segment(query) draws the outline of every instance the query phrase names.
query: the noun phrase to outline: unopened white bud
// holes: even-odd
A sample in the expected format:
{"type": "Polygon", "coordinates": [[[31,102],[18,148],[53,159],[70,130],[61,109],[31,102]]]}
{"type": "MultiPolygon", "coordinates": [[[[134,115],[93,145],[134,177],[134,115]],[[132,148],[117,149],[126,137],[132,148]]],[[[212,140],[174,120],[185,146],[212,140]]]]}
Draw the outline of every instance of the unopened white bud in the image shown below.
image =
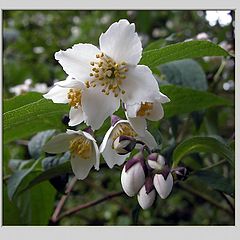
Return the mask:
{"type": "MultiPolygon", "coordinates": [[[[137,194],[140,188],[144,185],[145,179],[145,173],[141,163],[140,162],[136,162],[136,163],[130,166],[128,170],[127,165],[126,163],[123,169],[121,176],[121,181],[122,187],[124,191],[127,195],[131,197],[137,194]]],[[[130,161],[133,159],[129,160],[130,161]]]]}
{"type": "Polygon", "coordinates": [[[156,195],[156,192],[154,188],[151,192],[147,193],[145,185],[140,189],[140,190],[137,196],[138,201],[139,205],[143,208],[141,209],[146,209],[152,206],[153,203],[155,199],[156,195]]]}
{"type": "Polygon", "coordinates": [[[165,160],[163,156],[157,153],[153,153],[149,155],[147,161],[148,165],[153,169],[158,170],[162,170],[165,165],[165,160]]]}
{"type": "Polygon", "coordinates": [[[153,182],[154,186],[158,193],[161,198],[164,199],[168,197],[172,190],[173,184],[173,178],[171,173],[170,172],[168,173],[166,180],[162,174],[155,174],[153,182]]]}

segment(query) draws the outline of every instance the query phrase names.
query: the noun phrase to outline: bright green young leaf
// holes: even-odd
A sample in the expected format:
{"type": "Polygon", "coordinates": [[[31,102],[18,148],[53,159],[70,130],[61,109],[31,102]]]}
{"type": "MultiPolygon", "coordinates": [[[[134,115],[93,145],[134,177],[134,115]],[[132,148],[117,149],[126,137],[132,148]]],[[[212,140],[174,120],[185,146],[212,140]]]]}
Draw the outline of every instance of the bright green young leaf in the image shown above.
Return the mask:
{"type": "Polygon", "coordinates": [[[175,115],[186,113],[188,113],[205,109],[212,107],[221,106],[230,106],[233,104],[228,100],[223,98],[215,95],[211,93],[207,92],[200,91],[187,88],[180,87],[172,85],[163,85],[165,86],[161,86],[161,91],[169,97],[171,101],[169,103],[163,104],[165,115],[165,117],[171,117],[175,115]]]}
{"type": "Polygon", "coordinates": [[[155,49],[143,52],[143,55],[140,64],[146,65],[150,67],[150,68],[169,62],[184,59],[190,58],[194,58],[208,56],[227,56],[229,55],[227,51],[215,44],[209,41],[203,41],[195,40],[193,41],[188,41],[180,43],[173,44],[157,49],[155,49]]]}
{"type": "MultiPolygon", "coordinates": [[[[37,132],[49,129],[63,129],[64,126],[61,120],[64,114],[68,112],[69,107],[64,104],[54,104],[52,101],[41,98],[43,99],[38,100],[8,111],[4,113],[3,118],[3,129],[4,141],[5,143],[21,138],[27,137],[37,132]]],[[[13,104],[18,102],[18,97],[15,97],[11,103],[13,104]]],[[[24,97],[30,96],[28,94],[24,97]]]]}
{"type": "Polygon", "coordinates": [[[234,196],[234,187],[231,181],[230,180],[215,172],[211,170],[202,170],[194,172],[194,174],[190,175],[186,182],[190,181],[193,179],[207,185],[208,186],[215,190],[217,190],[225,193],[229,195],[234,196]]]}
{"type": "Polygon", "coordinates": [[[207,90],[208,87],[207,84],[206,76],[203,70],[199,64],[195,61],[191,59],[186,59],[182,60],[176,61],[161,65],[160,68],[161,72],[165,77],[167,79],[165,79],[168,83],[187,87],[198,90],[207,90]]]}
{"type": "Polygon", "coordinates": [[[23,225],[47,225],[52,214],[53,213],[55,197],[56,192],[54,188],[48,182],[44,182],[25,192],[18,196],[19,197],[15,200],[18,208],[21,209],[20,216],[22,226],[23,225]]]}
{"type": "Polygon", "coordinates": [[[234,154],[230,147],[214,138],[208,137],[193,137],[191,138],[186,140],[178,145],[175,149],[173,153],[173,165],[176,166],[179,164],[180,160],[181,160],[187,155],[191,153],[199,152],[214,153],[218,154],[219,155],[225,159],[233,166],[234,166],[234,154]]]}

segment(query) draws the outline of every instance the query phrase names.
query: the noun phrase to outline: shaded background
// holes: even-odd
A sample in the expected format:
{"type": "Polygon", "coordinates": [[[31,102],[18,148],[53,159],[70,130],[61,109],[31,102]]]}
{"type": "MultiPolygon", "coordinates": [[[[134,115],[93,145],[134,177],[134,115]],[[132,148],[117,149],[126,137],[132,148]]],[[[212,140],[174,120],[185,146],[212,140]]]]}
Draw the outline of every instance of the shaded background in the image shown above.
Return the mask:
{"type": "MultiPolygon", "coordinates": [[[[229,11],[3,11],[3,94],[4,98],[9,98],[17,94],[32,90],[44,92],[56,81],[65,79],[66,75],[54,57],[54,53],[62,49],[66,49],[77,43],[91,43],[98,46],[98,37],[114,22],[124,18],[136,24],[136,29],[142,41],[144,47],[157,40],[158,45],[162,46],[192,39],[208,39],[220,45],[229,51],[234,51],[234,11],[229,11]],[[27,86],[25,79],[31,79],[31,89],[27,86]],[[21,84],[25,81],[25,87],[12,88],[15,86],[21,84]],[[47,84],[39,87],[39,83],[47,84]]],[[[57,224],[62,225],[129,225],[133,224],[146,225],[233,225],[235,216],[202,199],[199,195],[176,184],[171,195],[165,200],[158,199],[152,208],[145,211],[139,210],[136,198],[129,198],[125,195],[103,203],[63,219],[57,224]]],[[[230,58],[224,60],[220,57],[206,57],[195,61],[185,60],[159,66],[159,72],[156,76],[160,84],[176,84],[205,91],[209,91],[234,101],[234,59],[230,58]]],[[[180,141],[190,136],[199,135],[213,135],[224,141],[234,140],[234,108],[225,108],[221,107],[183,115],[161,120],[161,125],[150,124],[149,128],[161,142],[163,149],[171,149],[180,141]]],[[[91,171],[89,177],[83,181],[78,181],[64,209],[99,198],[111,192],[121,191],[120,178],[121,168],[117,167],[113,170],[105,168],[98,172],[91,171]]],[[[62,195],[57,192],[47,206],[41,206],[48,210],[49,217],[41,221],[37,217],[29,220],[23,213],[23,208],[21,204],[13,205],[5,195],[4,203],[4,225],[41,225],[52,224],[49,220],[57,201],[62,195]],[[8,211],[9,207],[15,210],[16,214],[14,220],[8,211]]],[[[213,190],[206,184],[200,183],[196,179],[185,183],[200,194],[205,194],[221,204],[227,204],[227,200],[234,201],[230,197],[213,190]]],[[[219,160],[218,156],[205,154],[194,154],[189,156],[186,162],[189,169],[193,170],[213,164],[219,160]]],[[[29,159],[29,154],[25,145],[13,142],[3,151],[8,152],[8,161],[16,159],[29,159]]],[[[224,164],[213,170],[231,180],[231,185],[234,186],[234,172],[228,165],[224,164]]],[[[58,183],[63,189],[68,176],[62,176],[58,183]]],[[[34,214],[38,215],[41,210],[33,207],[34,214]]],[[[7,164],[8,173],[14,170],[7,164]]],[[[102,136],[98,136],[100,142],[102,136]]]]}

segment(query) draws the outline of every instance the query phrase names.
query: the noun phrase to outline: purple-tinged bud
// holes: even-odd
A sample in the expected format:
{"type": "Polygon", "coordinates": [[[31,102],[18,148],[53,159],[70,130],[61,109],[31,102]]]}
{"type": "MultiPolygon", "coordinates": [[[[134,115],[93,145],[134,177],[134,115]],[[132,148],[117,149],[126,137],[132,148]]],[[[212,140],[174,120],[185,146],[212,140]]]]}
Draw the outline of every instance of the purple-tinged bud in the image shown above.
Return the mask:
{"type": "Polygon", "coordinates": [[[111,118],[111,126],[113,126],[120,120],[122,119],[116,115],[112,115],[111,118]]]}
{"type": "Polygon", "coordinates": [[[138,199],[139,204],[143,209],[147,209],[147,208],[151,207],[156,197],[156,192],[154,188],[153,181],[153,180],[151,176],[150,176],[146,178],[144,186],[141,188],[139,192],[137,197],[138,199]]]}
{"type": "Polygon", "coordinates": [[[162,170],[164,168],[165,164],[165,160],[163,156],[157,153],[152,153],[148,156],[147,161],[147,162],[150,168],[157,170],[162,170]]]}
{"type": "Polygon", "coordinates": [[[183,167],[179,167],[172,169],[171,173],[172,171],[173,175],[174,173],[176,177],[178,180],[185,180],[187,177],[188,173],[187,168],[183,167]]]}
{"type": "Polygon", "coordinates": [[[144,163],[144,159],[142,153],[137,153],[132,159],[128,160],[124,167],[122,171],[121,177],[121,181],[122,187],[126,194],[131,197],[137,194],[140,188],[144,185],[145,179],[146,167],[144,163]]]}
{"type": "Polygon", "coordinates": [[[167,176],[166,177],[162,174],[155,174],[153,182],[154,184],[154,186],[158,193],[161,198],[164,199],[168,197],[172,190],[173,184],[173,178],[171,173],[169,172],[167,176]]]}
{"type": "Polygon", "coordinates": [[[113,147],[116,151],[118,154],[123,155],[127,154],[133,150],[135,148],[136,144],[136,140],[134,138],[126,136],[119,136],[119,137],[115,139],[113,143],[113,147]]]}

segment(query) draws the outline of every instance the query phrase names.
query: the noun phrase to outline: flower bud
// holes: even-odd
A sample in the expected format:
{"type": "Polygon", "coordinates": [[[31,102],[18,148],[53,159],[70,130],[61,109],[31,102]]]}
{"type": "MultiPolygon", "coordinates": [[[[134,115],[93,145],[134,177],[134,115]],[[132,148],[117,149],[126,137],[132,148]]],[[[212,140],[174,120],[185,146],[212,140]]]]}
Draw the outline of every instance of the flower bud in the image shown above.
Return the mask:
{"type": "Polygon", "coordinates": [[[126,136],[119,136],[119,137],[115,139],[113,143],[113,147],[116,151],[118,154],[123,155],[124,155],[132,151],[134,148],[136,144],[136,140],[134,138],[126,136]]]}
{"type": "Polygon", "coordinates": [[[151,167],[152,169],[161,170],[162,170],[165,164],[165,160],[163,156],[157,153],[152,153],[148,156],[147,161],[147,162],[150,168],[151,167]]]}
{"type": "Polygon", "coordinates": [[[160,197],[163,199],[167,198],[168,196],[171,192],[173,185],[173,178],[171,173],[169,172],[167,176],[165,176],[162,174],[155,174],[153,182],[154,184],[155,189],[156,189],[160,197]]]}
{"type": "Polygon", "coordinates": [[[130,160],[128,160],[124,167],[122,171],[121,177],[121,181],[122,187],[126,194],[131,197],[135,195],[136,195],[140,188],[144,185],[145,179],[145,171],[146,171],[143,159],[143,157],[142,153],[138,153],[130,160]]]}
{"type": "Polygon", "coordinates": [[[156,192],[154,188],[153,183],[151,178],[147,178],[144,185],[143,186],[140,190],[137,196],[138,202],[142,209],[146,209],[152,206],[156,197],[156,192]]]}
{"type": "Polygon", "coordinates": [[[187,178],[188,172],[186,168],[184,167],[178,167],[174,169],[172,169],[172,173],[174,174],[175,173],[176,178],[179,180],[185,180],[187,178]]]}

